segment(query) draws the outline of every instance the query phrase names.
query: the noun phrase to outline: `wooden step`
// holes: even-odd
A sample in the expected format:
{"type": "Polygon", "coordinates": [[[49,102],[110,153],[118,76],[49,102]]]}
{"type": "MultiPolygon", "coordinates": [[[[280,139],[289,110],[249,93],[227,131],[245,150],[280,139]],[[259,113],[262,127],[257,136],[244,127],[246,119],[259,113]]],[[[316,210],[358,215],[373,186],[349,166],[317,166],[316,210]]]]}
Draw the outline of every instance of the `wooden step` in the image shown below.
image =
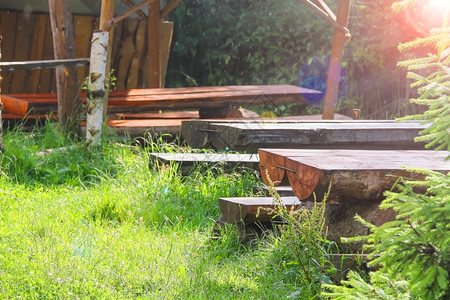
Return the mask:
{"type": "MultiPolygon", "coordinates": [[[[273,217],[267,209],[276,209],[277,205],[274,203],[274,199],[271,197],[233,197],[229,198],[219,198],[219,205],[222,216],[225,221],[231,223],[238,223],[242,222],[246,223],[250,223],[258,221],[263,222],[271,221],[273,217]]],[[[297,197],[282,197],[281,199],[284,206],[289,209],[293,209],[298,208],[304,205],[297,197]]]]}
{"type": "Polygon", "coordinates": [[[362,201],[366,200],[377,201],[382,197],[384,191],[389,190],[399,178],[423,178],[423,176],[405,169],[405,166],[412,168],[427,169],[445,173],[450,172],[450,160],[445,160],[449,155],[449,151],[403,150],[327,150],[321,149],[317,150],[293,149],[259,149],[261,174],[268,185],[267,172],[271,181],[275,184],[282,181],[286,175],[296,196],[301,200],[309,198],[313,191],[318,195],[323,195],[331,184],[331,193],[330,198],[342,201],[362,201]]]}
{"type": "Polygon", "coordinates": [[[232,169],[238,167],[243,167],[255,169],[259,169],[259,158],[257,154],[231,154],[223,153],[225,154],[215,153],[150,153],[151,158],[150,161],[153,165],[157,162],[161,165],[169,165],[173,163],[179,163],[183,175],[189,174],[192,169],[199,164],[212,166],[215,165],[220,165],[228,169],[232,169]]]}
{"type": "MultiPolygon", "coordinates": [[[[275,190],[279,196],[284,197],[290,197],[295,196],[291,186],[274,186],[275,190]]],[[[266,197],[269,196],[269,187],[265,185],[260,185],[262,186],[254,186],[253,189],[253,193],[255,194],[259,194],[266,197]]]]}
{"type": "MultiPolygon", "coordinates": [[[[258,124],[265,123],[289,124],[294,123],[340,123],[349,121],[352,119],[342,115],[336,114],[336,120],[322,120],[322,115],[289,116],[272,118],[263,117],[239,119],[230,119],[220,118],[210,119],[192,120],[184,121],[182,125],[182,136],[191,147],[196,148],[203,148],[210,145],[212,140],[218,135],[218,131],[215,127],[216,124],[250,124],[254,123],[258,124]]],[[[354,123],[365,123],[369,121],[355,120],[354,123]]],[[[394,121],[386,121],[382,120],[378,122],[392,123],[394,121]]]]}
{"type": "Polygon", "coordinates": [[[292,148],[337,149],[424,149],[424,144],[415,142],[414,139],[421,131],[429,126],[417,122],[399,123],[389,122],[391,123],[371,121],[361,122],[348,121],[339,123],[323,122],[308,123],[292,122],[288,123],[284,122],[271,123],[267,122],[228,123],[222,122],[203,124],[193,129],[189,128],[187,134],[183,126],[182,133],[186,140],[199,144],[210,141],[214,148],[241,151],[256,152],[258,148],[292,148]],[[203,138],[199,133],[203,133],[203,138]]]}

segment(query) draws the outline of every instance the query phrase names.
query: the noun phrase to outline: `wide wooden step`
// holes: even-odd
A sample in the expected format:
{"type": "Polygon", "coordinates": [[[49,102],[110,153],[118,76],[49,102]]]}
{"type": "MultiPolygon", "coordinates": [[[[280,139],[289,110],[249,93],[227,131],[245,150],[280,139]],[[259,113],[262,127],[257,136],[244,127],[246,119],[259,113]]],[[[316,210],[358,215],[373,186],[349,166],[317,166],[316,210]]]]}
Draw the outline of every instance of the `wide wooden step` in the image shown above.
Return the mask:
{"type": "Polygon", "coordinates": [[[313,191],[319,195],[323,195],[331,184],[331,197],[341,201],[362,201],[366,200],[377,201],[382,197],[384,191],[391,189],[399,178],[423,178],[423,176],[404,168],[406,167],[432,170],[445,173],[450,172],[450,161],[445,158],[450,155],[448,151],[404,150],[332,150],[316,149],[312,150],[298,149],[259,149],[261,173],[267,184],[273,183],[278,185],[286,175],[296,196],[300,199],[306,199],[312,195],[313,191]],[[267,178],[266,173],[271,180],[267,178]]]}
{"type": "MultiPolygon", "coordinates": [[[[219,205],[222,216],[225,221],[231,223],[237,223],[242,222],[249,223],[258,221],[262,222],[271,221],[273,216],[268,209],[276,209],[278,205],[274,201],[273,197],[232,197],[228,198],[219,198],[219,205]]],[[[305,204],[296,197],[282,197],[281,200],[284,206],[288,209],[295,209],[305,204]]]]}
{"type": "Polygon", "coordinates": [[[219,165],[228,169],[232,169],[238,167],[243,167],[255,169],[259,169],[259,158],[257,154],[245,154],[213,153],[151,153],[150,162],[153,164],[157,163],[160,165],[170,165],[174,163],[179,164],[183,175],[189,174],[192,169],[199,165],[203,165],[212,166],[219,165]]]}
{"type": "Polygon", "coordinates": [[[203,147],[210,145],[217,149],[225,149],[241,151],[256,152],[258,148],[270,147],[277,148],[354,149],[424,149],[424,144],[415,142],[414,139],[420,131],[430,126],[417,122],[404,122],[359,120],[351,121],[327,121],[323,120],[304,122],[300,120],[265,120],[253,121],[245,120],[236,122],[192,120],[183,122],[182,129],[182,135],[191,147],[203,147]]]}

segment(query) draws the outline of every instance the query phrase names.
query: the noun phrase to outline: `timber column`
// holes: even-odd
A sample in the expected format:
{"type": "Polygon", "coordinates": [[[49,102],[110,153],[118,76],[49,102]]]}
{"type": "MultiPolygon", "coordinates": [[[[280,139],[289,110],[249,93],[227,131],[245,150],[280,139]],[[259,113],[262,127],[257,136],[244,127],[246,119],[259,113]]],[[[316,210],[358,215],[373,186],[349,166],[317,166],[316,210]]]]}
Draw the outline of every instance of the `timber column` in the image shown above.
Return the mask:
{"type": "MultiPolygon", "coordinates": [[[[326,92],[324,100],[323,113],[323,119],[334,119],[335,110],[336,110],[339,87],[342,60],[345,42],[351,37],[336,27],[334,31],[333,41],[331,53],[326,88],[326,92]]],[[[339,24],[346,28],[348,26],[348,22],[350,6],[350,0],[339,0],[336,20],[339,24]]]]}
{"type": "MultiPolygon", "coordinates": [[[[58,102],[58,117],[64,132],[72,132],[79,133],[80,127],[78,123],[78,116],[79,99],[78,90],[77,71],[75,67],[62,67],[56,69],[57,94],[58,102]]],[[[49,8],[55,59],[71,59],[75,58],[75,48],[72,18],[68,0],[49,0],[49,8]]]]}
{"type": "MultiPolygon", "coordinates": [[[[106,61],[106,65],[104,73],[106,86],[109,87],[110,85],[111,62],[112,52],[112,44],[114,33],[114,26],[107,26],[107,22],[114,18],[115,2],[114,0],[102,0],[101,7],[100,21],[99,27],[99,31],[108,31],[108,43],[106,61]]],[[[103,106],[102,119],[105,120],[107,115],[109,89],[110,88],[106,88],[103,101],[103,106]]]]}

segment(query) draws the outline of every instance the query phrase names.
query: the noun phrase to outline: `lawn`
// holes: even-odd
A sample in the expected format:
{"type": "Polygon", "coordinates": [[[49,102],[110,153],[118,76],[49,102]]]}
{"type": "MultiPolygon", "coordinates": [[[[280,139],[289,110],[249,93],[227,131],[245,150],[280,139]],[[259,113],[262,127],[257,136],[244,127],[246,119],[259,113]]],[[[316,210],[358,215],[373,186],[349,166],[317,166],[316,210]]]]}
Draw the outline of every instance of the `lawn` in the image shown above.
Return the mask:
{"type": "Polygon", "coordinates": [[[177,173],[177,166],[149,166],[149,151],[190,150],[161,142],[143,146],[120,143],[111,138],[99,148],[91,151],[86,150],[82,143],[76,143],[60,136],[52,125],[48,124],[29,133],[19,129],[4,132],[5,150],[1,157],[0,201],[0,294],[2,299],[74,299],[78,298],[109,299],[141,298],[160,299],[277,299],[301,293],[299,279],[284,260],[285,252],[274,237],[268,238],[250,248],[240,245],[234,227],[225,228],[220,239],[212,239],[213,222],[220,216],[217,201],[219,197],[250,195],[252,185],[259,183],[258,174],[247,170],[226,173],[219,168],[199,169],[186,178],[177,173]],[[63,146],[70,147],[41,156],[37,153],[45,149],[58,149],[63,146]]]}

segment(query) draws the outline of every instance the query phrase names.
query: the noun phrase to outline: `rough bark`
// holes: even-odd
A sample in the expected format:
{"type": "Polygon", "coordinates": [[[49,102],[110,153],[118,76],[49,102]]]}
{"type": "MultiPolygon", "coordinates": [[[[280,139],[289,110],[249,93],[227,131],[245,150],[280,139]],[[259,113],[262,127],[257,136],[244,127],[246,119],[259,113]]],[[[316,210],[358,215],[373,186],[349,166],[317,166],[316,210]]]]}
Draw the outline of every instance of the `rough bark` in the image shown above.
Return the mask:
{"type": "MultiPolygon", "coordinates": [[[[75,67],[56,68],[56,75],[58,98],[58,115],[63,131],[68,132],[79,132],[79,126],[77,118],[79,105],[78,92],[79,87],[77,79],[77,71],[75,67]]],[[[53,38],[54,52],[55,59],[71,59],[75,58],[75,48],[72,18],[68,0],[49,0],[49,7],[51,26],[53,38]]]]}

